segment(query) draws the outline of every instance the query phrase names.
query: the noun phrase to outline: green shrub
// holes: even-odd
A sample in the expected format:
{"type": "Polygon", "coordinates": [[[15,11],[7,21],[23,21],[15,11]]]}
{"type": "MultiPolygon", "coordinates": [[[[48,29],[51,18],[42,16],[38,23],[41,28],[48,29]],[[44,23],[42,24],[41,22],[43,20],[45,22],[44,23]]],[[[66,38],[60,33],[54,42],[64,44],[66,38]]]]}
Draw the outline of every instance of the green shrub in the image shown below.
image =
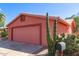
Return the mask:
{"type": "Polygon", "coordinates": [[[76,43],[79,44],[79,40],[77,40],[76,43]]]}
{"type": "Polygon", "coordinates": [[[8,35],[6,31],[5,32],[1,32],[1,37],[6,37],[8,35]]]}
{"type": "Polygon", "coordinates": [[[77,39],[79,39],[79,35],[77,35],[77,39]]]}
{"type": "Polygon", "coordinates": [[[76,39],[75,35],[68,35],[66,39],[64,40],[66,43],[66,48],[64,52],[65,52],[65,55],[74,56],[75,55],[79,55],[78,50],[79,52],[79,47],[77,43],[76,44],[76,39]]]}

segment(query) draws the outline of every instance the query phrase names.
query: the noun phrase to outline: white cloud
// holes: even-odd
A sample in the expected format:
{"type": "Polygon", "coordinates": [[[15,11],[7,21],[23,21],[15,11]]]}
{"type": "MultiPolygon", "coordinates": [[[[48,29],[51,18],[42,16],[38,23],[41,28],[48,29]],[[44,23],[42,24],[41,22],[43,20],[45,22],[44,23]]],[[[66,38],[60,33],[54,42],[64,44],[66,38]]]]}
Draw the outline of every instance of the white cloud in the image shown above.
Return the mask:
{"type": "Polygon", "coordinates": [[[1,11],[2,11],[1,7],[0,10],[1,11]]]}

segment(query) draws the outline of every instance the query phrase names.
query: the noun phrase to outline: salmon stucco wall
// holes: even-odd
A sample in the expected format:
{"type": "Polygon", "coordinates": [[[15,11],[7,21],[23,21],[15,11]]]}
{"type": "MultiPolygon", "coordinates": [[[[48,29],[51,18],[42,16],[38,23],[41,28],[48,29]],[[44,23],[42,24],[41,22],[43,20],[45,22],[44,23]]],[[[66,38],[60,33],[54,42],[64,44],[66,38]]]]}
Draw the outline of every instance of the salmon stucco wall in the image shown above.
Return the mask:
{"type": "Polygon", "coordinates": [[[71,24],[72,33],[73,32],[74,32],[76,25],[75,26],[75,21],[73,20],[71,24]]]}
{"type": "MultiPolygon", "coordinates": [[[[42,20],[42,44],[45,46],[47,46],[47,40],[46,42],[47,37],[46,30],[46,21],[42,20]]],[[[60,34],[64,33],[68,33],[68,31],[69,27],[66,25],[59,22],[57,22],[57,33],[60,34]]],[[[49,25],[51,38],[53,38],[53,28],[54,30],[53,25],[54,27],[53,23],[54,24],[53,20],[50,20],[49,23],[50,27],[49,25]]]]}
{"type": "MultiPolygon", "coordinates": [[[[23,22],[20,21],[20,17],[9,26],[8,34],[9,32],[8,37],[10,41],[12,39],[11,35],[13,26],[14,27],[20,26],[24,26],[29,25],[27,26],[31,25],[35,25],[39,24],[39,25],[41,29],[40,28],[41,34],[40,32],[41,36],[41,45],[42,43],[42,37],[43,37],[41,33],[42,33],[42,19],[37,17],[26,16],[25,19],[25,21],[23,22]]],[[[18,30],[21,35],[21,33],[25,31],[20,31],[18,28],[18,30]]],[[[23,35],[20,37],[25,37],[25,38],[27,37],[23,35]]],[[[35,37],[37,36],[33,34],[34,38],[35,37]]],[[[15,36],[18,38],[18,35],[15,36]]],[[[18,32],[16,33],[17,35],[18,33],[18,32]]],[[[21,41],[23,40],[18,40],[21,41]]],[[[30,40],[33,41],[35,40],[30,40]]],[[[30,30],[29,28],[28,30],[30,30]]],[[[30,32],[29,31],[29,33],[30,33],[30,32]]],[[[29,35],[29,37],[30,37],[30,36],[29,35]]],[[[26,38],[26,40],[27,40],[27,39],[26,38]]]]}
{"type": "MultiPolygon", "coordinates": [[[[42,46],[47,46],[47,40],[46,42],[47,37],[46,32],[46,23],[45,19],[37,17],[27,16],[25,16],[25,21],[21,22],[20,18],[21,20],[21,17],[18,17],[16,21],[15,21],[11,24],[8,26],[8,37],[10,41],[12,38],[12,32],[13,30],[12,29],[19,26],[32,25],[36,24],[40,24],[40,30],[39,30],[41,35],[40,36],[41,41],[40,39],[40,41],[42,46]]],[[[60,34],[64,32],[65,33],[69,32],[68,31],[68,29],[67,25],[61,24],[63,23],[58,22],[57,25],[57,30],[58,34],[60,34]]],[[[53,37],[53,20],[50,20],[49,23],[50,23],[50,27],[51,37],[53,37]]],[[[19,31],[20,35],[22,32],[25,32],[18,29],[17,31],[18,31],[16,34],[15,37],[18,38],[18,33],[19,31]]],[[[22,37],[26,38],[27,41],[26,34],[25,36],[23,35],[20,37],[24,36],[22,37]]],[[[32,35],[35,37],[36,37],[36,35],[32,35]]],[[[31,40],[31,41],[35,41],[33,40],[35,39],[31,40]]],[[[30,29],[31,28],[27,29],[30,30],[30,29]]],[[[22,41],[21,39],[20,41],[22,41]]],[[[30,32],[29,31],[29,33],[30,33],[30,32]]],[[[30,36],[29,35],[29,37],[30,37],[30,36]]],[[[25,41],[25,40],[24,39],[24,41],[25,41]]]]}

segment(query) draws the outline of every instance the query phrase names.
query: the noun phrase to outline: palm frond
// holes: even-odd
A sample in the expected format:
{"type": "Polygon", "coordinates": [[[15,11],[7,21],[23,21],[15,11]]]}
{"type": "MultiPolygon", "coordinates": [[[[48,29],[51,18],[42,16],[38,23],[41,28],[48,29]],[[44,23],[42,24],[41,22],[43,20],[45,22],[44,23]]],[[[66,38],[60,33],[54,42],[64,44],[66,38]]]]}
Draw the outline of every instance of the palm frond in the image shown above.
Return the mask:
{"type": "Polygon", "coordinates": [[[5,22],[5,18],[6,16],[2,13],[0,13],[0,27],[3,27],[5,22]]]}

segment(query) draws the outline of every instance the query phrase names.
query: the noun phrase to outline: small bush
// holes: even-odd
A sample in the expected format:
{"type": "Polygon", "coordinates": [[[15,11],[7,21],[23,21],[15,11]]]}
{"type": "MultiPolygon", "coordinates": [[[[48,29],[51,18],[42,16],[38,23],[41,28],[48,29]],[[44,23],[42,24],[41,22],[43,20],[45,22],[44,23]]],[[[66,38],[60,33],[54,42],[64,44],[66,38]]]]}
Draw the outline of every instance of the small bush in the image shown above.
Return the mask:
{"type": "Polygon", "coordinates": [[[7,32],[1,32],[1,37],[6,37],[8,35],[7,32]]]}
{"type": "Polygon", "coordinates": [[[66,47],[65,52],[64,50],[65,55],[70,56],[79,55],[79,47],[77,43],[76,44],[76,39],[75,35],[68,35],[66,39],[64,40],[66,43],[66,47]]]}
{"type": "Polygon", "coordinates": [[[77,40],[76,43],[79,44],[79,40],[77,40]]]}

